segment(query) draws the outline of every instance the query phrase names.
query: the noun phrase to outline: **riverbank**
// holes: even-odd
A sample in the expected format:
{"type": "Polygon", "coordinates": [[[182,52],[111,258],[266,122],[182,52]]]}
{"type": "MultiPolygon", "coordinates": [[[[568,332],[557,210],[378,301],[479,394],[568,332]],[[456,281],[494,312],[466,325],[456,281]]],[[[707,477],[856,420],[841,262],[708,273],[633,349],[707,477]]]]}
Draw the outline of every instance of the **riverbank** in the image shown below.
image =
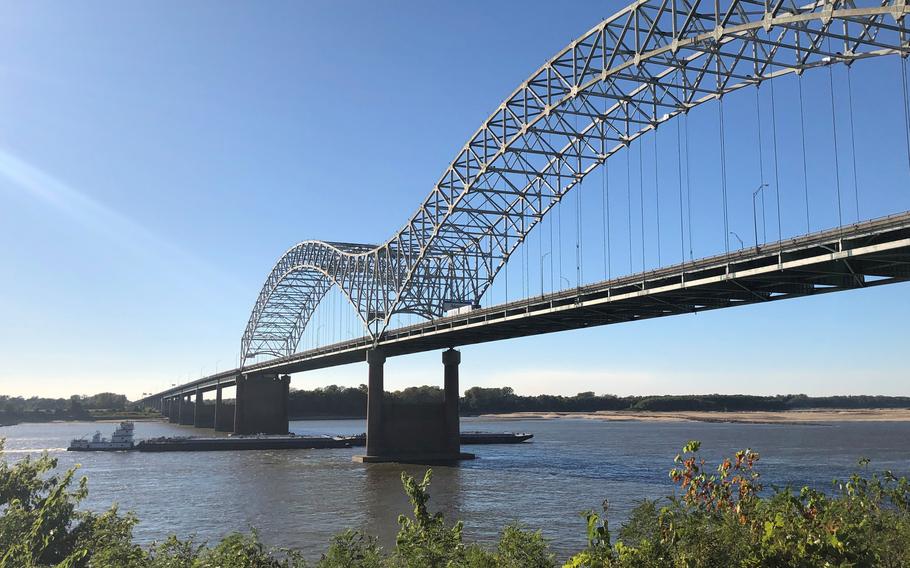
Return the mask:
{"type": "Polygon", "coordinates": [[[711,411],[625,411],[567,412],[520,412],[497,414],[482,414],[482,418],[496,420],[520,420],[537,419],[544,420],[564,418],[610,421],[632,421],[665,422],[691,421],[704,422],[758,424],[811,424],[835,422],[910,422],[910,409],[810,409],[806,410],[725,412],[711,411]]]}
{"type": "Polygon", "coordinates": [[[7,427],[22,424],[61,423],[71,422],[102,423],[114,423],[126,420],[137,422],[148,422],[162,420],[162,414],[155,412],[123,411],[92,411],[87,414],[70,415],[58,413],[54,414],[48,413],[31,413],[23,416],[5,417],[0,417],[0,427],[7,427]]]}

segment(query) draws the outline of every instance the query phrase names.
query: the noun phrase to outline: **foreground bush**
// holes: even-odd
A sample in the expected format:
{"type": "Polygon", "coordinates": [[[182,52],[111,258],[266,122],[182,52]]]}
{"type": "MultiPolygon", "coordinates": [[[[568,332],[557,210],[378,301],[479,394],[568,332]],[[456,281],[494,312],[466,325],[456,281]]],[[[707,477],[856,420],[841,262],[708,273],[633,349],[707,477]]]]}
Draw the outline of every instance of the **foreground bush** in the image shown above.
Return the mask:
{"type": "MultiPolygon", "coordinates": [[[[910,482],[889,472],[865,475],[855,474],[845,481],[835,481],[831,496],[805,487],[796,493],[788,488],[764,489],[755,466],[760,456],[748,449],[711,468],[698,456],[699,442],[690,442],[675,459],[676,465],[669,475],[679,490],[661,506],[657,501],[646,501],[636,508],[613,540],[606,518],[606,503],[603,512],[586,511],[587,547],[570,557],[564,566],[591,568],[674,566],[678,567],[817,567],[910,566],[910,482]]],[[[85,478],[74,483],[75,469],[58,476],[56,460],[45,454],[35,460],[29,457],[11,465],[0,457],[0,568],[28,568],[45,566],[126,568],[292,568],[308,566],[298,552],[265,548],[257,533],[229,535],[213,546],[174,536],[145,548],[134,543],[131,532],[137,520],[132,514],[122,514],[114,507],[102,513],[77,511],[77,505],[87,494],[85,478]]],[[[555,556],[541,534],[518,525],[505,526],[494,549],[463,541],[462,522],[448,523],[440,513],[431,513],[428,507],[431,471],[419,481],[402,473],[403,486],[413,508],[411,514],[399,516],[399,532],[393,550],[382,550],[376,538],[351,529],[333,538],[316,566],[320,568],[544,568],[556,566],[555,556]]]]}

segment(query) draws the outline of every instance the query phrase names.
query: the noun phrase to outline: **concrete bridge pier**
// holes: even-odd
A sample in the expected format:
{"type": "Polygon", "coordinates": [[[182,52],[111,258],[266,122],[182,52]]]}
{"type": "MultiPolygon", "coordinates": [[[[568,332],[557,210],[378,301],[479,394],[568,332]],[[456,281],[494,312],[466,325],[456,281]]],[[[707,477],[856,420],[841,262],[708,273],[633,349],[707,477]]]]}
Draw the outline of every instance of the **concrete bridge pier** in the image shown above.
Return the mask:
{"type": "Polygon", "coordinates": [[[376,348],[367,352],[366,359],[368,366],[368,387],[366,456],[384,456],[383,429],[384,373],[385,354],[376,348]]]}
{"type": "Polygon", "coordinates": [[[179,412],[178,423],[181,425],[194,425],[194,416],[195,412],[194,403],[190,401],[190,395],[181,395],[179,399],[179,412]]]}
{"type": "Polygon", "coordinates": [[[213,421],[215,430],[225,432],[234,432],[234,422],[235,406],[227,404],[223,401],[223,388],[219,385],[216,389],[216,398],[214,408],[214,416],[213,421]]]}
{"type": "Polygon", "coordinates": [[[168,419],[168,423],[175,423],[178,421],[177,412],[177,405],[173,397],[169,397],[164,399],[164,412],[168,419]]]}
{"type": "Polygon", "coordinates": [[[289,430],[288,421],[288,401],[290,377],[287,375],[268,374],[264,375],[243,375],[236,379],[236,397],[234,421],[234,434],[287,434],[289,430]]]}
{"type": "Polygon", "coordinates": [[[460,351],[450,348],[442,353],[442,360],[444,367],[444,411],[446,438],[446,453],[456,456],[460,454],[460,429],[459,406],[459,366],[461,358],[460,351]]]}
{"type": "Polygon", "coordinates": [[[365,463],[388,462],[421,463],[450,463],[464,459],[473,459],[474,455],[460,452],[460,422],[458,413],[459,395],[458,381],[459,377],[460,352],[449,348],[441,355],[444,366],[444,399],[441,403],[405,404],[384,400],[384,369],[385,356],[380,350],[371,350],[366,354],[369,367],[366,455],[353,457],[354,461],[365,463]]]}
{"type": "Polygon", "coordinates": [[[197,389],[195,396],[193,426],[199,428],[214,428],[215,409],[214,405],[206,404],[203,398],[203,394],[201,390],[197,389]]]}

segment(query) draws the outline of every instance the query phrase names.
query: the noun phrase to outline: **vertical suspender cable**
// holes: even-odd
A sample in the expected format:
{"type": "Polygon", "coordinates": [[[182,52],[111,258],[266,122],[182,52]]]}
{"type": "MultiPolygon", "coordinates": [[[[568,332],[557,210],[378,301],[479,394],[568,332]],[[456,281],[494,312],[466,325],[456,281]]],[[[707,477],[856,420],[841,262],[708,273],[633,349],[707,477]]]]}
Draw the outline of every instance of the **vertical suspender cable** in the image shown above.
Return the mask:
{"type": "Polygon", "coordinates": [[[908,97],[908,80],[905,60],[906,62],[906,57],[902,55],[899,58],[899,62],[901,66],[901,72],[903,96],[903,104],[905,127],[905,131],[907,150],[908,166],[910,166],[910,97],[908,97]]]}
{"type": "MultiPolygon", "coordinates": [[[[582,236],[581,192],[581,181],[577,182],[579,186],[576,190],[575,204],[576,228],[576,288],[581,286],[582,273],[581,269],[582,261],[582,250],[581,246],[582,236]]],[[[581,153],[582,153],[581,144],[581,139],[578,133],[578,115],[576,112],[575,117],[575,137],[576,151],[578,155],[578,166],[577,170],[579,174],[582,172],[581,153]]]]}
{"type": "MultiPolygon", "coordinates": [[[[837,137],[836,111],[835,102],[834,82],[833,77],[833,63],[828,64],[829,83],[831,99],[831,114],[833,134],[832,138],[833,142],[836,189],[837,202],[838,208],[838,226],[842,228],[843,222],[841,196],[841,189],[837,137]]],[[[830,38],[828,38],[828,48],[830,52],[830,38]]]]}
{"type": "Polygon", "coordinates": [[[657,257],[657,264],[658,268],[662,266],[661,259],[661,254],[660,219],[659,196],[659,175],[658,150],[657,129],[656,124],[653,130],[653,139],[655,187],[656,219],[657,257]]]}
{"type": "Polygon", "coordinates": [[[562,254],[562,234],[561,211],[562,196],[561,194],[557,206],[557,242],[559,259],[558,263],[560,282],[560,286],[562,286],[563,271],[562,254]]]}
{"type": "Polygon", "coordinates": [[[638,147],[639,182],[640,212],[641,245],[642,249],[642,272],[645,272],[646,261],[645,242],[644,204],[643,195],[643,163],[642,148],[643,144],[639,142],[638,147]]]}
{"type": "Polygon", "coordinates": [[[694,262],[694,248],[692,234],[692,221],[691,217],[692,213],[691,200],[690,165],[690,155],[688,119],[688,109],[685,115],[684,134],[686,166],[686,185],[687,207],[687,220],[690,262],[694,262]]]}
{"type": "MultiPolygon", "coordinates": [[[[505,279],[505,285],[504,289],[505,295],[505,303],[509,303],[509,264],[507,258],[504,265],[505,279]]],[[[505,238],[506,240],[505,247],[503,247],[504,253],[507,254],[508,248],[508,232],[507,230],[505,238]]]]}
{"type": "Polygon", "coordinates": [[[782,241],[781,207],[780,202],[779,165],[777,140],[776,113],[774,83],[773,77],[769,82],[771,98],[772,139],[773,144],[774,162],[775,190],[775,195],[777,215],[778,241],[782,241]]]}
{"type": "Polygon", "coordinates": [[[630,145],[627,140],[626,149],[626,158],[627,202],[628,224],[629,233],[628,237],[629,249],[629,257],[630,275],[634,273],[633,264],[632,228],[631,192],[631,177],[630,156],[631,150],[630,145]]]}
{"type": "Polygon", "coordinates": [[[757,124],[758,152],[760,180],[760,189],[762,200],[762,240],[763,244],[767,241],[767,237],[764,193],[765,184],[764,177],[763,154],[763,147],[762,124],[761,112],[760,83],[756,85],[756,106],[757,124]]]}
{"type": "Polygon", "coordinates": [[[727,193],[726,170],[725,147],[725,133],[724,122],[723,99],[719,95],[718,100],[719,126],[720,154],[721,180],[723,204],[724,237],[725,243],[725,251],[728,256],[730,252],[729,243],[729,232],[727,193]]]}
{"type": "MultiPolygon", "coordinates": [[[[682,117],[678,117],[676,121],[677,162],[678,170],[677,180],[679,197],[679,212],[680,234],[681,258],[681,263],[685,264],[685,249],[684,226],[683,198],[682,181],[681,130],[681,125],[682,117]]],[[[677,85],[677,99],[680,99],[680,89],[677,85]]],[[[679,82],[679,73],[677,70],[676,75],[677,82],[679,82]]]]}
{"type": "Polygon", "coordinates": [[[858,181],[857,164],[855,140],[855,128],[853,104],[851,71],[852,65],[852,61],[847,61],[847,76],[848,96],[849,112],[851,136],[850,135],[851,145],[852,164],[855,202],[856,218],[858,223],[861,219],[859,201],[859,194],[858,181]]]}
{"type": "Polygon", "coordinates": [[[581,257],[582,253],[581,246],[582,229],[581,198],[581,183],[576,190],[575,206],[576,226],[576,286],[580,287],[582,279],[581,266],[582,261],[581,257]]]}
{"type": "Polygon", "coordinates": [[[678,171],[677,179],[679,203],[679,219],[680,235],[681,257],[681,263],[685,263],[684,213],[682,182],[682,161],[681,138],[681,124],[682,118],[677,118],[676,123],[677,161],[678,171]]]}
{"type": "Polygon", "coordinates": [[[804,190],[806,212],[807,234],[811,232],[809,212],[808,178],[807,169],[806,146],[804,110],[802,82],[802,73],[798,72],[798,84],[800,115],[802,155],[804,190]]]}
{"type": "Polygon", "coordinates": [[[607,113],[607,98],[603,97],[604,109],[604,120],[602,123],[602,138],[604,161],[602,165],[602,193],[603,207],[602,211],[604,252],[603,256],[604,264],[604,276],[606,280],[611,280],[610,238],[609,223],[609,171],[607,166],[606,137],[606,126],[605,122],[607,113]]]}
{"type": "Polygon", "coordinates": [[[603,207],[602,211],[603,231],[603,246],[604,276],[606,280],[611,280],[610,243],[609,218],[609,181],[608,177],[609,173],[605,159],[602,168],[602,195],[603,207]]]}
{"type": "Polygon", "coordinates": [[[550,291],[551,293],[555,290],[554,285],[554,262],[553,255],[554,251],[553,244],[554,246],[553,233],[553,219],[552,215],[548,218],[549,232],[549,250],[550,278],[551,284],[550,291]]]}
{"type": "MultiPolygon", "coordinates": [[[[538,222],[539,228],[537,233],[539,261],[539,276],[541,285],[540,288],[540,295],[544,296],[544,273],[545,275],[543,264],[544,255],[543,246],[543,225],[544,221],[543,217],[544,209],[542,195],[541,195],[538,200],[540,215],[538,222]]],[[[540,187],[538,185],[538,191],[540,191],[540,187]]]]}
{"type": "Polygon", "coordinates": [[[527,237],[528,233],[528,229],[525,225],[525,216],[522,216],[522,230],[523,236],[519,245],[522,249],[522,276],[523,274],[522,290],[525,298],[529,298],[528,283],[528,241],[527,237]]]}

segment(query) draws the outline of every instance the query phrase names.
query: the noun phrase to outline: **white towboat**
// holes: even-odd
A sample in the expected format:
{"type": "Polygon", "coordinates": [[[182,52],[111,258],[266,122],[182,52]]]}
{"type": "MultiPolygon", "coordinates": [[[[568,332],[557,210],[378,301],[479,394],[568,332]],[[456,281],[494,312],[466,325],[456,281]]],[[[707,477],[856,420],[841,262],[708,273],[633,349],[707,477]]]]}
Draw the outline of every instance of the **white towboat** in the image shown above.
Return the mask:
{"type": "Polygon", "coordinates": [[[133,432],[134,434],[134,424],[130,421],[123,421],[114,432],[109,440],[101,435],[101,431],[96,431],[90,440],[85,438],[73,439],[67,451],[115,451],[130,450],[134,449],[133,432]]]}

